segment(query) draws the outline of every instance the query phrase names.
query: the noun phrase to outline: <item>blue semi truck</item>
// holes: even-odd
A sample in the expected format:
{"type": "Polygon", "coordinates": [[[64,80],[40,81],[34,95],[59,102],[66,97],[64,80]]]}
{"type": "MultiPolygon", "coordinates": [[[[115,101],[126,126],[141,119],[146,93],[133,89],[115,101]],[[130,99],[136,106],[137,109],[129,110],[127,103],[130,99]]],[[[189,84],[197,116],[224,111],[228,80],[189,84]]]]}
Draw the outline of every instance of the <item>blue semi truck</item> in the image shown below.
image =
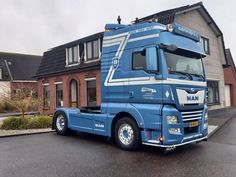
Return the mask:
{"type": "Polygon", "coordinates": [[[53,124],[52,128],[56,130],[57,134],[65,135],[72,131],[85,132],[110,137],[112,137],[120,148],[127,150],[135,150],[142,144],[162,147],[165,149],[171,149],[181,145],[207,140],[208,128],[207,88],[205,75],[202,58],[206,56],[201,46],[199,33],[176,23],[167,25],[160,24],[156,22],[144,22],[132,25],[112,24],[106,24],[104,33],[101,60],[101,93],[102,101],[101,106],[74,108],[58,108],[55,112],[53,118],[53,124]]]}

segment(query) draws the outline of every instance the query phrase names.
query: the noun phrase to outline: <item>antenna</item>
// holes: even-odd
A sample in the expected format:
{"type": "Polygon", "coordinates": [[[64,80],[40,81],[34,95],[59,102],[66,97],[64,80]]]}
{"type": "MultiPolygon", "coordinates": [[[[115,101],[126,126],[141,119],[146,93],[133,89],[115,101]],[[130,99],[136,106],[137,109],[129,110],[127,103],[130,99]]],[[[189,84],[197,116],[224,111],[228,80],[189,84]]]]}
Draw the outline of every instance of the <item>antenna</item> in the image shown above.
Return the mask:
{"type": "Polygon", "coordinates": [[[118,24],[121,24],[121,17],[119,15],[117,19],[118,24]]]}

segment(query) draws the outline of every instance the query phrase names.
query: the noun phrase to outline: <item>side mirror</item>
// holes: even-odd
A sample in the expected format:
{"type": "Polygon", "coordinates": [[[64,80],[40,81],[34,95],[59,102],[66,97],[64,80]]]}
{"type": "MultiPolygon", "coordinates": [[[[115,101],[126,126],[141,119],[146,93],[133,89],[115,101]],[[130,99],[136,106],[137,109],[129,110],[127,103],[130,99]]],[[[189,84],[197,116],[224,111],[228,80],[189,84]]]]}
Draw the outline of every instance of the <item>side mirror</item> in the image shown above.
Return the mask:
{"type": "Polygon", "coordinates": [[[156,65],[158,65],[157,62],[158,64],[157,59],[157,51],[156,47],[151,47],[153,48],[147,48],[146,51],[146,58],[147,56],[146,60],[147,70],[152,71],[157,71],[158,66],[156,65]]]}

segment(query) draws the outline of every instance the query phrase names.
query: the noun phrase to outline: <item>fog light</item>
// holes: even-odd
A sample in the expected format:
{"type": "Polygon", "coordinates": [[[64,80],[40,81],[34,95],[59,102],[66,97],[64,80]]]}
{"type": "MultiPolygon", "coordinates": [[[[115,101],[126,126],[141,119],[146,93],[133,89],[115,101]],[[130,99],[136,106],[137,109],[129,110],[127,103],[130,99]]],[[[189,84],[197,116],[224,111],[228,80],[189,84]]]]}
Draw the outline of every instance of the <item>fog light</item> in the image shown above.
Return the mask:
{"type": "Polygon", "coordinates": [[[178,119],[177,116],[167,116],[167,123],[170,124],[177,124],[178,123],[178,119]]]}
{"type": "Polygon", "coordinates": [[[179,134],[180,132],[180,128],[169,128],[169,133],[172,134],[179,134]]]}
{"type": "Polygon", "coordinates": [[[207,129],[208,127],[208,123],[206,122],[205,124],[204,122],[203,129],[207,129]]]}

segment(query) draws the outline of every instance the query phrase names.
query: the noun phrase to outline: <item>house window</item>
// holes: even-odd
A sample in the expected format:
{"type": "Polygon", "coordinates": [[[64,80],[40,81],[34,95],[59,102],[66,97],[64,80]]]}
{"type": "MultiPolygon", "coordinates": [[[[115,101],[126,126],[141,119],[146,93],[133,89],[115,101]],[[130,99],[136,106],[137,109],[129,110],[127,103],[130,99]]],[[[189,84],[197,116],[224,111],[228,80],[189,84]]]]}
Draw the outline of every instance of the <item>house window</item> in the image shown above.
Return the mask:
{"type": "Polygon", "coordinates": [[[96,106],[96,79],[90,79],[88,80],[87,81],[87,106],[96,106]]]}
{"type": "Polygon", "coordinates": [[[80,58],[79,57],[79,46],[72,46],[74,47],[67,48],[66,51],[67,57],[66,55],[67,59],[67,65],[70,65],[79,63],[80,58]]]}
{"type": "Polygon", "coordinates": [[[133,53],[132,60],[132,69],[135,70],[146,70],[147,66],[146,65],[146,50],[142,51],[133,53]]]}
{"type": "Polygon", "coordinates": [[[99,40],[96,40],[88,42],[86,44],[86,61],[97,59],[99,59],[99,52],[100,54],[99,45],[99,40]]]}
{"type": "Polygon", "coordinates": [[[76,80],[72,80],[70,83],[70,91],[71,103],[71,107],[73,107],[77,108],[78,106],[78,93],[77,95],[78,91],[77,88],[78,90],[77,81],[76,80]]]}
{"type": "Polygon", "coordinates": [[[63,88],[61,87],[63,87],[62,83],[57,83],[56,86],[56,107],[62,107],[63,105],[63,88]]]}
{"type": "Polygon", "coordinates": [[[202,37],[201,38],[201,43],[203,48],[205,52],[205,53],[209,55],[210,53],[209,40],[208,38],[202,37]]]}
{"type": "Polygon", "coordinates": [[[218,81],[207,81],[208,93],[208,104],[219,104],[220,100],[219,102],[219,86],[218,81]]]}
{"type": "Polygon", "coordinates": [[[49,85],[44,85],[43,88],[43,107],[46,109],[50,108],[50,96],[49,85]]]}

